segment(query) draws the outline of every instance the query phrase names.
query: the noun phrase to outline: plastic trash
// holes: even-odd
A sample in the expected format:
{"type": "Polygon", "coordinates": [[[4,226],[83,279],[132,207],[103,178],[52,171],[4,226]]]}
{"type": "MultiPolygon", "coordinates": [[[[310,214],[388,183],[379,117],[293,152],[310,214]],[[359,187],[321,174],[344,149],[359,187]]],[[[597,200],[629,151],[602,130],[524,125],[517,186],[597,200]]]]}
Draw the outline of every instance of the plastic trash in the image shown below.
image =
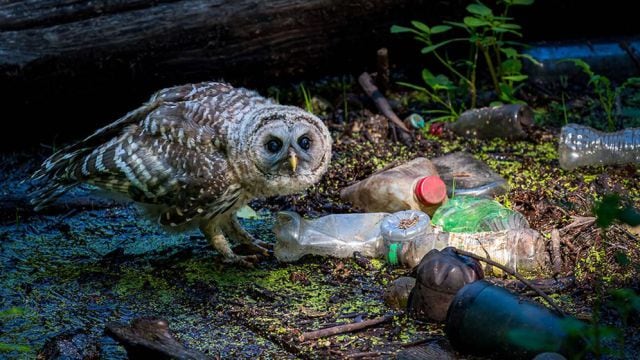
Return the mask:
{"type": "MultiPolygon", "coordinates": [[[[402,266],[410,268],[417,266],[425,255],[430,251],[434,249],[440,250],[450,246],[488,258],[520,272],[532,272],[549,268],[549,257],[546,251],[544,239],[538,231],[528,228],[487,232],[463,233],[433,232],[408,242],[397,248],[395,257],[402,266]]],[[[496,268],[492,268],[492,272],[498,272],[496,268]]]]}
{"type": "Polygon", "coordinates": [[[412,113],[403,120],[403,122],[408,129],[421,129],[425,127],[425,122],[424,118],[420,115],[418,114],[412,113]]]}
{"type": "Polygon", "coordinates": [[[633,163],[640,163],[640,128],[632,128],[610,133],[601,132],[590,127],[576,124],[569,124],[561,128],[560,140],[558,149],[560,166],[564,169],[571,170],[582,166],[609,165],[633,163]]]}
{"type": "Polygon", "coordinates": [[[391,214],[383,219],[381,225],[381,231],[387,256],[388,262],[393,265],[398,265],[398,260],[396,256],[397,252],[397,248],[401,248],[403,243],[410,242],[431,232],[430,219],[428,215],[418,210],[405,210],[391,214]]]}
{"type": "Polygon", "coordinates": [[[489,197],[493,197],[504,194],[508,191],[508,184],[505,179],[495,172],[485,163],[475,158],[471,154],[464,152],[458,152],[431,159],[441,178],[446,185],[448,197],[463,195],[467,195],[489,197]]]}
{"type": "Polygon", "coordinates": [[[274,246],[274,256],[281,261],[295,261],[305,255],[310,254],[345,258],[351,256],[357,251],[367,257],[378,257],[385,253],[384,245],[380,228],[380,224],[388,213],[370,213],[334,214],[311,220],[304,219],[295,212],[284,211],[277,214],[274,232],[277,240],[274,246]]]}
{"type": "Polygon", "coordinates": [[[482,232],[515,229],[529,228],[528,222],[522,214],[507,208],[496,201],[490,199],[471,196],[456,196],[443,205],[433,214],[432,221],[432,225],[441,227],[444,232],[482,232]]]}
{"type": "Polygon", "coordinates": [[[441,251],[432,250],[423,257],[416,269],[416,282],[409,296],[408,307],[409,312],[418,319],[444,321],[449,307],[458,290],[467,284],[483,278],[484,274],[478,261],[455,253],[449,246],[441,251]]]}
{"type": "Polygon", "coordinates": [[[462,113],[456,121],[452,123],[445,123],[445,128],[449,129],[459,136],[471,138],[484,139],[498,138],[509,139],[527,138],[527,129],[533,125],[533,111],[527,105],[519,104],[510,104],[508,105],[494,106],[468,110],[462,113]]]}
{"type": "Polygon", "coordinates": [[[524,299],[498,286],[493,285],[485,280],[479,280],[466,285],[458,291],[448,310],[445,327],[445,332],[453,347],[461,352],[501,359],[530,359],[542,352],[557,352],[571,358],[581,352],[585,344],[579,336],[580,331],[569,332],[569,329],[582,324],[576,319],[562,317],[543,306],[524,299]]]}
{"type": "Polygon", "coordinates": [[[428,159],[419,157],[399,166],[378,172],[363,180],[342,189],[340,195],[343,200],[351,202],[355,206],[367,212],[396,212],[404,210],[420,210],[430,215],[447,199],[445,185],[439,177],[436,168],[428,159]]]}

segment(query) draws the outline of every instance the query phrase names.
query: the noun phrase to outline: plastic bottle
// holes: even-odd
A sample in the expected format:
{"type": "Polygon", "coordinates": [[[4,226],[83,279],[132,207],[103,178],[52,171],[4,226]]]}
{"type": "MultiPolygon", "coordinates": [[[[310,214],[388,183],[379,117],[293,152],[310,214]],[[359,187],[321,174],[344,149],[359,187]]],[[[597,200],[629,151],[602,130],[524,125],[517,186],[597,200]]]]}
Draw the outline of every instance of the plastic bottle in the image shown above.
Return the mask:
{"type": "Polygon", "coordinates": [[[445,184],[440,178],[434,165],[427,158],[416,158],[402,165],[376,173],[361,181],[343,189],[340,194],[342,199],[367,212],[396,212],[404,210],[420,210],[430,215],[447,199],[445,184]]]}
{"type": "Polygon", "coordinates": [[[529,228],[528,221],[519,213],[505,207],[496,201],[486,198],[482,198],[471,196],[456,196],[440,207],[434,214],[432,218],[433,225],[441,227],[444,232],[464,232],[468,233],[494,231],[513,229],[529,228]]]}
{"type": "Polygon", "coordinates": [[[406,243],[416,240],[431,232],[430,219],[428,215],[421,211],[417,210],[405,210],[391,214],[383,219],[381,225],[381,230],[387,261],[391,264],[396,266],[399,262],[397,256],[397,249],[402,247],[406,243]]]}
{"type": "MultiPolygon", "coordinates": [[[[418,265],[422,258],[433,249],[441,250],[449,246],[474,253],[491,259],[518,271],[528,272],[548,268],[549,264],[549,257],[545,250],[545,243],[543,237],[535,230],[528,228],[486,232],[466,233],[432,232],[407,242],[396,248],[396,257],[399,263],[408,268],[412,268],[418,265]]],[[[491,271],[498,272],[495,268],[491,271]]]]}
{"type": "Polygon", "coordinates": [[[339,257],[344,258],[352,256],[357,251],[367,257],[378,257],[385,253],[380,224],[388,213],[370,213],[334,214],[311,220],[304,219],[295,212],[284,211],[277,214],[274,232],[277,240],[274,249],[274,254],[279,261],[295,261],[307,254],[339,257]]]}
{"type": "Polygon", "coordinates": [[[581,166],[608,165],[632,163],[640,163],[640,128],[632,128],[610,133],[602,132],[586,126],[575,124],[568,124],[562,128],[558,150],[560,166],[564,169],[571,170],[581,166]]]}

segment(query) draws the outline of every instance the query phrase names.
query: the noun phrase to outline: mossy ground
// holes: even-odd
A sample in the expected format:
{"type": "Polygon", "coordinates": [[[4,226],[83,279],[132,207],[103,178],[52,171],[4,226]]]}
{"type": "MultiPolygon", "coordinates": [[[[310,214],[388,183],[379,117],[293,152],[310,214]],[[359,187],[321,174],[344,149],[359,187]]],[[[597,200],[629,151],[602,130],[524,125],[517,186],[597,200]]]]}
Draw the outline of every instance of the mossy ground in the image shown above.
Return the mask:
{"type": "MultiPolygon", "coordinates": [[[[21,207],[3,207],[0,228],[0,310],[18,307],[25,312],[0,319],[0,344],[24,346],[13,350],[0,346],[0,357],[32,359],[50,337],[63,333],[84,333],[100,346],[100,355],[113,360],[127,356],[113,340],[102,333],[108,321],[128,322],[139,316],[165,317],[178,340],[216,358],[339,358],[370,352],[390,359],[407,344],[443,334],[442,326],[418,322],[404,315],[397,315],[392,322],[362,331],[303,342],[298,339],[304,331],[398,312],[384,304],[382,294],[386,285],[395,278],[409,274],[409,270],[392,268],[380,260],[331,259],[309,256],[288,265],[270,257],[251,270],[225,265],[198,233],[166,234],[143,218],[132,205],[96,201],[97,206],[76,206],[73,199],[93,195],[78,189],[61,200],[69,203],[68,210],[46,215],[32,213],[21,207]]],[[[497,200],[525,215],[533,227],[547,236],[552,229],[561,229],[563,262],[562,275],[575,275],[578,285],[553,297],[573,314],[588,320],[596,298],[593,284],[602,279],[607,288],[638,287],[640,256],[637,234],[619,224],[612,227],[603,235],[593,224],[571,228],[572,216],[592,216],[593,203],[612,191],[620,194],[626,203],[640,208],[640,169],[635,165],[583,168],[569,172],[558,168],[557,127],[543,123],[530,139],[521,141],[479,141],[446,135],[438,138],[421,131],[409,146],[391,140],[384,127],[376,127],[371,119],[376,111],[357,90],[352,78],[345,77],[309,85],[310,92],[332,101],[317,101],[318,110],[333,132],[334,152],[330,169],[321,182],[299,195],[255,201],[250,205],[260,213],[260,219],[243,221],[251,233],[265,241],[275,241],[271,231],[274,211],[288,209],[310,216],[357,211],[339,199],[339,189],[378,170],[420,156],[433,157],[455,151],[469,151],[508,180],[511,190],[497,200]],[[626,265],[616,261],[622,252],[629,261],[626,265]],[[606,246],[598,248],[597,239],[605,238],[606,246]]],[[[34,169],[42,155],[14,154],[2,157],[0,187],[3,196],[23,197],[27,185],[18,183],[34,169]]],[[[400,116],[420,109],[406,92],[392,93],[400,116]]],[[[278,91],[281,102],[303,105],[294,88],[290,91],[278,91]]],[[[622,320],[613,312],[606,309],[604,322],[619,326],[622,320]]],[[[625,330],[631,334],[639,327],[635,317],[625,330]]],[[[553,107],[546,107],[545,117],[552,118],[553,107]]]]}

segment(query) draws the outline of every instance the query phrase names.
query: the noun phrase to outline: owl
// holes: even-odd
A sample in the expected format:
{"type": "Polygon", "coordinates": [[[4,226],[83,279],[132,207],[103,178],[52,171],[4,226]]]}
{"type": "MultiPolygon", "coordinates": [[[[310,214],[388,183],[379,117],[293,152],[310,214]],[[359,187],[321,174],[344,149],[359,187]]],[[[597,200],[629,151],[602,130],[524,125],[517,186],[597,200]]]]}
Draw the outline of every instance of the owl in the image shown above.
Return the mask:
{"type": "Polygon", "coordinates": [[[36,211],[41,209],[75,185],[87,183],[112,192],[122,194],[143,206],[163,226],[177,230],[196,225],[226,262],[251,265],[262,255],[267,255],[266,244],[257,240],[240,226],[234,213],[251,199],[299,192],[317,182],[326,171],[330,162],[332,141],[328,129],[319,118],[297,107],[277,104],[253,91],[219,82],[207,82],[163,89],[154,94],[146,104],[92,134],[83,140],[60,150],[47,159],[31,178],[36,186],[31,199],[36,211]],[[234,253],[228,240],[249,245],[253,254],[242,256],[234,253]]]}

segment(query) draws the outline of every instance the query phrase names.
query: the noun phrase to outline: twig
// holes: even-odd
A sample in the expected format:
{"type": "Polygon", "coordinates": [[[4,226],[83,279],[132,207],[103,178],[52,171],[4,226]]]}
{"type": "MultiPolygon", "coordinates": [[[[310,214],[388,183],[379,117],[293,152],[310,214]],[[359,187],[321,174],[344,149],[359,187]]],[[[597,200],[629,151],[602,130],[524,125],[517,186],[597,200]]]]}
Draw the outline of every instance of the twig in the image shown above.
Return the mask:
{"type": "Polygon", "coordinates": [[[510,274],[515,277],[537,293],[539,295],[545,299],[556,311],[556,312],[562,316],[566,316],[563,310],[555,304],[555,302],[542,291],[515,271],[508,267],[486,258],[466,251],[455,248],[454,250],[456,253],[476,259],[497,267],[505,272],[510,274]]]}
{"type": "Polygon", "coordinates": [[[300,342],[304,341],[311,340],[334,335],[349,332],[351,332],[391,321],[394,317],[391,315],[386,315],[381,317],[356,323],[352,323],[340,325],[332,327],[304,333],[299,337],[300,342]]]}
{"type": "Polygon", "coordinates": [[[562,263],[560,247],[560,235],[558,229],[553,229],[551,232],[552,257],[552,265],[555,273],[558,274],[562,271],[562,263]]]}
{"type": "Polygon", "coordinates": [[[386,93],[386,92],[389,87],[389,81],[390,77],[389,64],[388,52],[387,48],[382,48],[377,51],[377,74],[376,79],[380,87],[382,94],[386,93]]]}
{"type": "Polygon", "coordinates": [[[391,107],[386,99],[380,91],[375,85],[370,75],[366,71],[359,76],[358,80],[360,84],[369,97],[373,100],[376,106],[382,113],[385,116],[395,124],[399,128],[405,132],[411,134],[410,130],[406,128],[405,124],[401,120],[393,111],[391,107]]]}
{"type": "Polygon", "coordinates": [[[350,354],[346,356],[346,359],[351,359],[370,358],[379,358],[383,355],[386,355],[390,353],[386,352],[378,352],[372,351],[370,352],[363,352],[350,354]]]}
{"type": "Polygon", "coordinates": [[[561,232],[564,232],[572,228],[585,226],[594,223],[596,219],[595,217],[572,216],[573,220],[572,223],[569,224],[560,229],[561,232]]]}

